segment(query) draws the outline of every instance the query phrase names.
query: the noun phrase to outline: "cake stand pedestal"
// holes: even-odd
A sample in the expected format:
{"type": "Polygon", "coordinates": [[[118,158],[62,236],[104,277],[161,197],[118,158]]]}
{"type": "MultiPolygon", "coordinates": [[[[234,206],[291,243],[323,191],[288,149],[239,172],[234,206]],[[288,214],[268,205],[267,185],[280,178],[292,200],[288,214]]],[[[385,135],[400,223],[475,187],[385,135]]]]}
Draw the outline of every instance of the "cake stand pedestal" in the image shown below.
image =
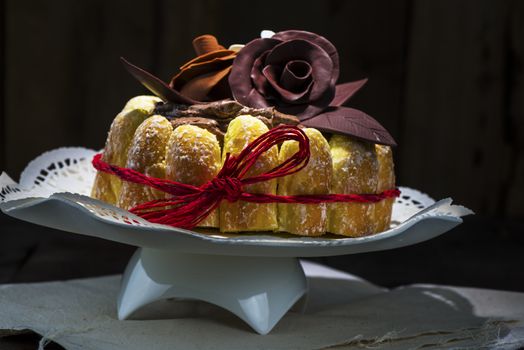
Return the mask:
{"type": "Polygon", "coordinates": [[[305,276],[298,259],[286,257],[277,258],[273,257],[227,256],[179,253],[175,251],[145,248],[139,248],[131,259],[125,271],[118,301],[118,319],[131,319],[134,312],[153,302],[170,298],[196,299],[217,305],[234,313],[260,334],[267,334],[305,292],[307,288],[305,276]]]}

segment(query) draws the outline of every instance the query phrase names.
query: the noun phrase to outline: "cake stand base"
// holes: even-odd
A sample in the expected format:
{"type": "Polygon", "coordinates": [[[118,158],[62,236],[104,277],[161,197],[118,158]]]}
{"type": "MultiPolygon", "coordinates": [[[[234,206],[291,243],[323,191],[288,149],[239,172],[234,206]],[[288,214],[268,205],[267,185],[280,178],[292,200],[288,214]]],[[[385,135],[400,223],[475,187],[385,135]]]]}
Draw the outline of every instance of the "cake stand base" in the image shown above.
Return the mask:
{"type": "Polygon", "coordinates": [[[260,334],[267,334],[305,292],[307,288],[305,275],[297,258],[253,257],[189,254],[166,250],[139,248],[132,257],[124,273],[121,290],[118,299],[118,318],[122,320],[131,318],[133,313],[142,307],[159,300],[177,298],[199,300],[211,303],[230,311],[239,317],[260,334]]]}

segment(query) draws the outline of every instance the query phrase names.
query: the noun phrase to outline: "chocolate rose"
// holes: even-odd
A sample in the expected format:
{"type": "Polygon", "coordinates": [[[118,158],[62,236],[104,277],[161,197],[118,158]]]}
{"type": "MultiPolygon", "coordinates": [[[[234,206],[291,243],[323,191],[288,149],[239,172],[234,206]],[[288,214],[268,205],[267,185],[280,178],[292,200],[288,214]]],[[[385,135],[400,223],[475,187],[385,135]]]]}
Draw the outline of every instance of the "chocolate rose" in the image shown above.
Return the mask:
{"type": "Polygon", "coordinates": [[[231,66],[237,52],[233,50],[226,50],[223,46],[219,45],[215,37],[211,35],[203,35],[193,40],[193,46],[198,56],[180,67],[180,72],[168,84],[152,74],[134,65],[122,58],[121,59],[126,68],[139,82],[156,95],[166,101],[183,104],[193,104],[203,102],[215,101],[224,99],[231,98],[231,91],[228,85],[228,76],[231,70],[231,66]]]}
{"type": "Polygon", "coordinates": [[[229,82],[234,98],[241,103],[250,107],[261,108],[275,106],[280,112],[296,115],[303,121],[316,115],[326,108],[334,98],[339,71],[339,60],[336,48],[325,38],[313,33],[302,31],[291,30],[277,33],[271,38],[256,39],[248,43],[237,55],[229,78],[229,82]]]}
{"type": "Polygon", "coordinates": [[[219,45],[216,38],[211,35],[203,35],[193,39],[193,46],[198,56],[185,64],[180,68],[180,72],[171,80],[169,86],[183,95],[197,101],[214,101],[232,97],[228,82],[228,76],[231,70],[231,66],[236,55],[236,52],[232,50],[226,50],[223,46],[219,45]]]}

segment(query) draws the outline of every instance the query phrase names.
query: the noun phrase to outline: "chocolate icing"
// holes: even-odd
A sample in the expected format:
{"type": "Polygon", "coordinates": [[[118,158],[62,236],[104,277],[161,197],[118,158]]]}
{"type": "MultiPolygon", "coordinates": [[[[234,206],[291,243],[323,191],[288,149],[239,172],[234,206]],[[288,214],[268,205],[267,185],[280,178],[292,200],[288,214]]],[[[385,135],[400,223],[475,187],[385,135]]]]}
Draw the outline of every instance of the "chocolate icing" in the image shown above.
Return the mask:
{"type": "Polygon", "coordinates": [[[297,117],[284,114],[272,108],[267,108],[257,109],[244,106],[233,100],[223,100],[204,104],[184,105],[173,103],[158,103],[153,113],[164,116],[170,120],[173,127],[185,124],[190,124],[202,127],[215,134],[221,142],[231,120],[240,115],[251,115],[261,120],[270,128],[283,124],[298,125],[300,122],[297,117]]]}
{"type": "Polygon", "coordinates": [[[221,126],[216,120],[207,118],[195,117],[178,117],[176,118],[169,118],[170,121],[174,129],[179,126],[188,124],[197,126],[207,130],[212,133],[216,135],[220,143],[223,143],[223,139],[225,134],[225,132],[221,126]]]}

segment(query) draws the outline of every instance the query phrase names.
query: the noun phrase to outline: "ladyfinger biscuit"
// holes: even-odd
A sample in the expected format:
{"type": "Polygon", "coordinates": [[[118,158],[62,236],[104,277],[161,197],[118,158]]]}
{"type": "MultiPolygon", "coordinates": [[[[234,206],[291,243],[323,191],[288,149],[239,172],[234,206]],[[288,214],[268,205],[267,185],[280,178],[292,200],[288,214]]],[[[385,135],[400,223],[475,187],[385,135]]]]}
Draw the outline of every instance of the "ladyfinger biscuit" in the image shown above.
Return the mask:
{"type": "MultiPolygon", "coordinates": [[[[377,144],[375,146],[378,162],[378,180],[376,193],[380,193],[386,190],[390,190],[395,188],[395,182],[394,165],[391,147],[377,144]]],[[[394,198],[388,198],[373,204],[373,210],[372,221],[375,225],[374,232],[381,232],[389,229],[391,219],[392,207],[395,200],[394,198]]]]}
{"type": "MultiPolygon", "coordinates": [[[[219,143],[216,136],[205,129],[192,125],[181,125],[174,130],[168,142],[166,157],[166,178],[175,181],[196,186],[199,186],[213,179],[218,173],[221,167],[221,151],[219,143]]],[[[219,227],[219,217],[217,208],[197,226],[202,227],[219,227]]]]}
{"type": "MultiPolygon", "coordinates": [[[[225,232],[254,231],[273,231],[278,229],[277,216],[277,208],[276,203],[270,203],[258,204],[239,201],[233,203],[223,200],[220,206],[220,231],[225,232]]],[[[239,153],[251,142],[259,136],[268,131],[268,127],[263,122],[256,118],[248,115],[235,117],[230,123],[224,138],[224,145],[222,159],[224,160],[227,153],[234,155],[239,153]]],[[[247,172],[246,177],[248,177],[266,172],[278,165],[278,148],[275,146],[260,156],[252,168],[247,172]]],[[[259,193],[275,194],[277,183],[276,178],[271,180],[250,185],[243,188],[246,192],[259,193]]]]}
{"type": "MultiPolygon", "coordinates": [[[[110,164],[122,167],[126,166],[128,150],[134,134],[138,126],[148,117],[152,114],[156,104],[161,101],[158,97],[152,96],[137,96],[128,101],[125,107],[114,119],[110,128],[103,153],[102,160],[110,164]]],[[[101,172],[97,172],[92,190],[91,196],[111,204],[116,204],[120,195],[122,182],[118,177],[101,172]]]]}
{"type": "MultiPolygon", "coordinates": [[[[333,173],[332,159],[329,144],[322,134],[318,130],[311,128],[302,129],[309,138],[310,150],[310,159],[306,167],[294,174],[278,178],[278,195],[304,195],[329,194],[333,173]]],[[[278,214],[279,230],[299,235],[310,236],[318,236],[324,234],[327,228],[327,203],[321,203],[319,204],[278,204],[278,214]]],[[[282,144],[279,154],[279,163],[283,162],[298,151],[298,142],[294,141],[287,141],[282,144]]]]}
{"type": "MultiPolygon", "coordinates": [[[[145,120],[135,131],[128,153],[125,167],[131,169],[135,170],[149,176],[160,178],[165,178],[165,169],[166,165],[165,161],[167,144],[173,130],[171,124],[164,116],[154,115],[145,120]]],[[[136,184],[129,182],[123,182],[121,192],[117,202],[117,206],[124,209],[129,209],[139,204],[156,199],[165,198],[164,193],[141,184],[136,184]]]]}
{"type": "MultiPolygon", "coordinates": [[[[375,193],[378,182],[378,161],[374,144],[364,142],[345,136],[336,134],[331,138],[330,143],[333,165],[333,181],[331,192],[341,194],[368,194],[375,193]]],[[[330,203],[328,207],[328,231],[335,234],[353,237],[365,236],[374,233],[374,226],[372,222],[373,206],[369,203],[330,203]]]]}

